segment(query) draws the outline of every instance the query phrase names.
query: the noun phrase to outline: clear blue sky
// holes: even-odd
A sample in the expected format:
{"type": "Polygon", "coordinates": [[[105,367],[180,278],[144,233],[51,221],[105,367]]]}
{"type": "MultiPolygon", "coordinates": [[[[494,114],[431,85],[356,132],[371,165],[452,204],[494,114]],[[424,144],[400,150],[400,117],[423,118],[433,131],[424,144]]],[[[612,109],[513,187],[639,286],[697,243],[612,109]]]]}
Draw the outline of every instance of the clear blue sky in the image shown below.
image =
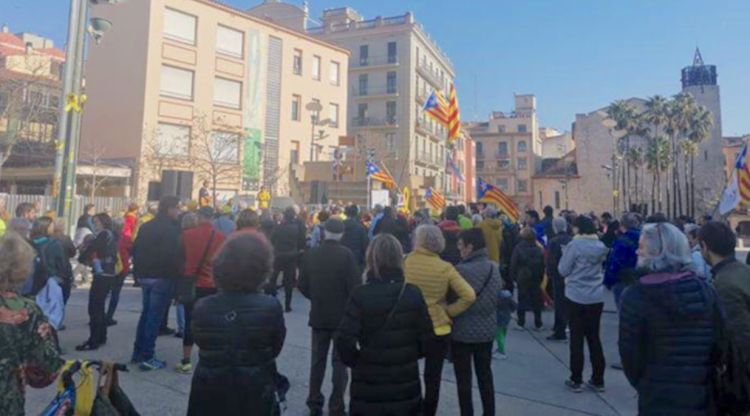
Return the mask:
{"type": "MultiPolygon", "coordinates": [[[[335,0],[310,0],[313,16],[318,17],[323,9],[349,5],[367,17],[398,15],[410,9],[452,59],[457,70],[457,87],[464,120],[485,117],[492,110],[511,110],[513,93],[536,93],[542,125],[568,130],[576,114],[594,110],[620,98],[658,94],[671,95],[679,92],[680,69],[691,63],[695,46],[700,46],[705,61],[718,66],[722,97],[724,134],[750,134],[750,0],[630,0],[626,1],[562,0],[473,0],[469,1],[335,0]]],[[[12,31],[29,31],[52,37],[59,44],[64,43],[69,0],[0,0],[0,21],[10,24],[12,31]]],[[[238,7],[250,7],[261,0],[222,0],[238,7]]]]}

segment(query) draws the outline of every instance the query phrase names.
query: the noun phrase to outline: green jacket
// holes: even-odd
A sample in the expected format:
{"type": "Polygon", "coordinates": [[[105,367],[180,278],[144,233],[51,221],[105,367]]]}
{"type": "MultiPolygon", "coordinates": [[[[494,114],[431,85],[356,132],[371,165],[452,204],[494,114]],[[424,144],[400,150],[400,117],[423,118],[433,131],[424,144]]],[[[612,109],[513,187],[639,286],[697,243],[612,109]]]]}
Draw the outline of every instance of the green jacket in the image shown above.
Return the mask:
{"type": "Polygon", "coordinates": [[[0,415],[6,416],[25,415],[25,384],[37,388],[44,388],[55,380],[58,372],[64,362],[61,358],[52,329],[41,311],[33,301],[10,292],[0,292],[0,363],[0,415]]]}
{"type": "Polygon", "coordinates": [[[461,229],[464,230],[470,229],[474,227],[472,220],[468,217],[464,215],[460,215],[458,218],[458,223],[461,229]]]}
{"type": "Polygon", "coordinates": [[[726,323],[728,332],[740,351],[750,351],[750,267],[731,258],[716,265],[712,270],[715,286],[724,307],[726,315],[726,323]]]}

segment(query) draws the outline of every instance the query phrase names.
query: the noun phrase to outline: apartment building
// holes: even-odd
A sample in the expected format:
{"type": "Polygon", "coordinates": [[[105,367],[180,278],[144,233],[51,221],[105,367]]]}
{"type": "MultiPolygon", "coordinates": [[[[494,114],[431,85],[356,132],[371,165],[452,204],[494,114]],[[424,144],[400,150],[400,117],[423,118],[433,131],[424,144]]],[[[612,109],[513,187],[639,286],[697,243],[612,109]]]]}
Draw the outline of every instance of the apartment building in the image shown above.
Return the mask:
{"type": "Polygon", "coordinates": [[[348,51],[304,33],[259,17],[246,10],[241,10],[210,0],[145,0],[120,3],[115,7],[102,7],[97,16],[110,20],[113,25],[100,44],[91,48],[86,70],[89,101],[83,119],[82,145],[99,145],[107,157],[131,161],[136,172],[133,182],[133,196],[142,200],[164,180],[168,185],[165,192],[195,197],[202,181],[216,182],[218,200],[238,195],[253,196],[263,184],[275,195],[294,195],[304,161],[329,159],[341,136],[346,135],[348,51]]]}
{"type": "Polygon", "coordinates": [[[475,142],[476,167],[476,176],[496,186],[515,200],[521,208],[533,205],[532,176],[541,168],[542,156],[542,143],[536,109],[536,99],[533,94],[515,95],[515,109],[509,113],[496,111],[492,113],[488,121],[476,123],[467,123],[465,126],[469,131],[475,142]]]}

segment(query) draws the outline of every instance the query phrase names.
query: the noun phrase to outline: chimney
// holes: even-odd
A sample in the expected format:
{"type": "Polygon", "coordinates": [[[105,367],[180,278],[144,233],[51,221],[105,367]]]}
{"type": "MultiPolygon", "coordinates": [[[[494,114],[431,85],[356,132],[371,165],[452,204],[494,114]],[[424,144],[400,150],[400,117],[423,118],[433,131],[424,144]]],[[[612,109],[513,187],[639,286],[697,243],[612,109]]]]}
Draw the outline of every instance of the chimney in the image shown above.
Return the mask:
{"type": "Polygon", "coordinates": [[[9,33],[9,28],[7,24],[3,24],[2,27],[2,33],[9,33]]]}
{"type": "Polygon", "coordinates": [[[33,49],[34,50],[32,42],[26,42],[25,51],[25,52],[27,55],[33,53],[33,49]]]}

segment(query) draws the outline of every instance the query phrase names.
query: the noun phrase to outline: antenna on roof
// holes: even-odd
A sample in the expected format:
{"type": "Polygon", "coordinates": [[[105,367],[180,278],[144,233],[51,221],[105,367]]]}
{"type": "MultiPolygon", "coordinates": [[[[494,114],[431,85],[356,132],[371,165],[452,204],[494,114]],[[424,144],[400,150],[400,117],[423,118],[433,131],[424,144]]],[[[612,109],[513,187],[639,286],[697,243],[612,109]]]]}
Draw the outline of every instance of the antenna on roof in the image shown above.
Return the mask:
{"type": "Polygon", "coordinates": [[[700,66],[704,66],[704,62],[700,51],[698,47],[696,45],[696,48],[693,62],[693,66],[697,67],[700,66]]]}

